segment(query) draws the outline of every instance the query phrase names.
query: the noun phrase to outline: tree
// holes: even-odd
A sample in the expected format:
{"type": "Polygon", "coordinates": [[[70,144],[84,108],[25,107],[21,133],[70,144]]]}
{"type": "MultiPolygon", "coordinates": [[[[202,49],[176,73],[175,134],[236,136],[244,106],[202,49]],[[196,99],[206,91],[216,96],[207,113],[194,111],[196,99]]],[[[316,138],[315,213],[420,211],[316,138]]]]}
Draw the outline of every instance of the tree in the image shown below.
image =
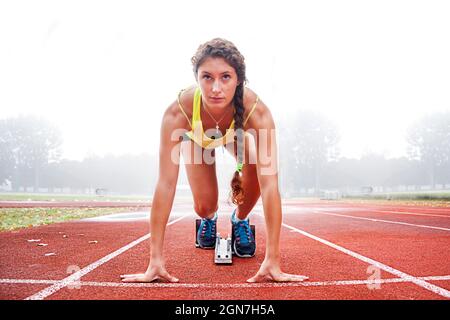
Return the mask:
{"type": "Polygon", "coordinates": [[[429,183],[434,186],[436,182],[436,174],[444,167],[448,167],[450,160],[450,112],[442,112],[425,116],[418,120],[409,128],[407,136],[408,148],[408,155],[410,159],[415,159],[421,161],[427,167],[429,178],[429,183]]]}
{"type": "Polygon", "coordinates": [[[4,184],[7,180],[11,181],[12,175],[14,168],[14,160],[12,150],[13,150],[12,143],[11,132],[7,129],[6,120],[0,120],[0,185],[4,184]]]}
{"type": "Polygon", "coordinates": [[[2,120],[1,127],[2,139],[0,140],[1,162],[6,164],[4,171],[6,172],[0,178],[7,179],[11,181],[14,187],[20,186],[33,185],[36,190],[39,186],[39,182],[40,174],[50,161],[56,161],[60,158],[62,141],[60,130],[53,124],[44,118],[30,115],[26,116],[21,116],[14,118],[10,118],[2,120]]]}
{"type": "Polygon", "coordinates": [[[328,162],[337,159],[339,152],[337,146],[339,139],[339,135],[337,127],[333,122],[321,114],[311,111],[302,111],[296,113],[290,122],[285,125],[281,132],[280,155],[282,164],[288,172],[290,176],[284,176],[287,184],[299,188],[300,184],[304,186],[314,186],[317,193],[319,189],[321,173],[325,166],[328,162]]]}

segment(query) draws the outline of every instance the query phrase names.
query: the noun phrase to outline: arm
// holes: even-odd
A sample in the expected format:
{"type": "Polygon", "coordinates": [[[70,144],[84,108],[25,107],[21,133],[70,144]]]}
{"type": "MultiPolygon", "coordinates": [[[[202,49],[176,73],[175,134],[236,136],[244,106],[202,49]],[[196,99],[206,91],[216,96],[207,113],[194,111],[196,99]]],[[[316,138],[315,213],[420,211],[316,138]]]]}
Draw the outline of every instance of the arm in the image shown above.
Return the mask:
{"type": "Polygon", "coordinates": [[[177,283],[178,279],[172,276],[166,271],[163,256],[163,245],[166,227],[172,207],[175,194],[179,170],[180,142],[171,135],[183,125],[180,122],[175,110],[172,106],[167,109],[163,117],[160,134],[159,165],[159,174],[152,202],[150,221],[151,240],[150,251],[150,259],[148,267],[144,274],[134,274],[121,276],[124,282],[150,282],[161,278],[177,283]]]}
{"type": "Polygon", "coordinates": [[[179,170],[179,166],[180,144],[178,140],[172,141],[172,133],[177,129],[174,125],[176,122],[173,116],[168,112],[166,112],[162,121],[160,137],[159,164],[159,175],[152,202],[150,222],[151,238],[151,251],[150,262],[154,260],[158,261],[162,261],[163,255],[162,253],[165,230],[172,207],[175,194],[179,170]]]}
{"type": "Polygon", "coordinates": [[[270,111],[264,103],[260,101],[259,110],[254,115],[249,122],[250,129],[249,132],[253,135],[256,145],[257,175],[261,193],[266,226],[266,251],[265,258],[259,270],[255,276],[246,281],[251,282],[257,282],[268,278],[275,281],[304,281],[307,277],[283,273],[280,268],[280,235],[282,220],[282,215],[281,198],[278,185],[278,162],[275,125],[270,111]]]}
{"type": "Polygon", "coordinates": [[[265,106],[254,118],[251,124],[253,130],[250,130],[255,140],[257,155],[257,175],[262,198],[264,215],[266,224],[267,240],[266,254],[265,259],[272,260],[279,260],[280,254],[279,238],[282,220],[281,201],[278,185],[278,171],[275,129],[275,125],[269,109],[265,106]]]}
{"type": "Polygon", "coordinates": [[[150,232],[152,233],[151,242],[151,249],[150,260],[162,260],[162,251],[166,227],[172,207],[177,184],[179,168],[180,144],[178,140],[172,141],[172,134],[177,128],[175,118],[167,111],[163,118],[161,129],[161,134],[159,152],[159,169],[158,180],[153,198],[150,219],[150,232]]]}

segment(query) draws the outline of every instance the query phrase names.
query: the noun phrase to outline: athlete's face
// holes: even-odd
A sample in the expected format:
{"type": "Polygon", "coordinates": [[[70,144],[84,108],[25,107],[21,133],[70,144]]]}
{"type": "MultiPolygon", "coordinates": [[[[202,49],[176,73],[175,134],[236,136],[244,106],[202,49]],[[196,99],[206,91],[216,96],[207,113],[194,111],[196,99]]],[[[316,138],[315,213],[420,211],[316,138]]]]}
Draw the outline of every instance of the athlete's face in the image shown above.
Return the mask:
{"type": "Polygon", "coordinates": [[[201,89],[203,102],[209,107],[216,108],[225,108],[230,105],[234,96],[237,85],[239,84],[237,75],[235,69],[227,63],[225,59],[218,57],[207,57],[199,67],[197,81],[201,89]]]}

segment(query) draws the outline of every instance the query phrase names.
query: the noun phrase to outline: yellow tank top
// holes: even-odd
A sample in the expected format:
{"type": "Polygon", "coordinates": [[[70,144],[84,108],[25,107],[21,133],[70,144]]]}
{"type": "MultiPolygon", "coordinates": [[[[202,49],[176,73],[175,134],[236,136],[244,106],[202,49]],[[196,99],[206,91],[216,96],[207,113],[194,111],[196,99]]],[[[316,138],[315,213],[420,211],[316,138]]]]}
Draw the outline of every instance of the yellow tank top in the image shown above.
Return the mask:
{"type": "MultiPolygon", "coordinates": [[[[190,121],[181,104],[180,99],[181,93],[187,89],[181,90],[178,96],[178,104],[182,112],[187,119],[191,126],[191,131],[187,132],[185,135],[200,146],[206,149],[213,149],[217,147],[225,145],[229,143],[234,142],[234,119],[231,123],[224,136],[217,137],[211,138],[207,136],[204,132],[201,117],[201,91],[199,87],[197,87],[194,94],[193,107],[192,117],[192,121],[190,121]]],[[[260,98],[257,96],[256,100],[244,122],[244,127],[253,112],[260,98]]]]}

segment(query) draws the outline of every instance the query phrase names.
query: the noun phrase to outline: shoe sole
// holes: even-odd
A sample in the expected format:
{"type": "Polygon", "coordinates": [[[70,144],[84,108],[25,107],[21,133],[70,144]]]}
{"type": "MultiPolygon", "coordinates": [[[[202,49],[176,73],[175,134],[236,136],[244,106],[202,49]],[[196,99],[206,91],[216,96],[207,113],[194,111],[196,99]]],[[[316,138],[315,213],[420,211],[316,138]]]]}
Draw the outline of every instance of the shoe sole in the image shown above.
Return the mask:
{"type": "Polygon", "coordinates": [[[255,256],[256,250],[255,251],[252,255],[247,254],[243,255],[241,255],[237,252],[236,247],[236,242],[234,242],[233,245],[233,250],[234,250],[233,254],[234,254],[241,258],[250,258],[255,256]]]}
{"type": "Polygon", "coordinates": [[[214,247],[204,247],[198,244],[196,244],[195,247],[198,248],[202,249],[209,250],[215,249],[215,245],[214,247]]]}

